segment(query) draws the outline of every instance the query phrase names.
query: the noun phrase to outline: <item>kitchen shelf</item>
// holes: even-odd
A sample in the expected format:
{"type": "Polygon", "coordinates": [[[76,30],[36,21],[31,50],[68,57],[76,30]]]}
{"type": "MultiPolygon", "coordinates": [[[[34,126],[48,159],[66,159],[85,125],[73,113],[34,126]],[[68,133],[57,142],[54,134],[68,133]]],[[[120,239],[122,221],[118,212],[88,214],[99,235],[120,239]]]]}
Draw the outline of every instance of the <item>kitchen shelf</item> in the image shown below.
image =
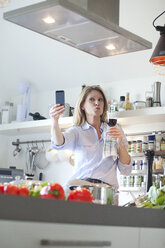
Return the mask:
{"type": "Polygon", "coordinates": [[[130,153],[128,154],[132,157],[145,157],[145,154],[143,153],[130,153]]]}
{"type": "Polygon", "coordinates": [[[155,151],[154,154],[156,156],[160,156],[165,157],[165,151],[155,151]]]}
{"type": "Polygon", "coordinates": [[[165,107],[148,107],[150,108],[146,108],[134,110],[130,110],[119,112],[109,113],[109,115],[113,118],[115,118],[116,117],[119,124],[122,125],[143,124],[150,122],[165,122],[165,107]]]}
{"type": "Polygon", "coordinates": [[[129,191],[134,192],[143,192],[147,189],[144,187],[121,187],[120,186],[119,191],[126,192],[131,192],[129,191]]]}
{"type": "MultiPolygon", "coordinates": [[[[45,119],[47,120],[28,121],[24,122],[15,122],[7,124],[1,124],[0,127],[0,135],[16,135],[20,134],[37,133],[50,132],[51,124],[51,120],[49,119],[45,119]]],[[[59,124],[61,129],[66,129],[72,126],[73,124],[73,117],[64,117],[59,119],[59,124]]]]}
{"type": "MultiPolygon", "coordinates": [[[[139,126],[137,130],[137,125],[141,124],[145,124],[146,130],[150,130],[154,131],[155,129],[153,124],[157,122],[161,122],[162,123],[162,127],[165,131],[165,124],[164,126],[165,118],[165,107],[149,107],[151,108],[146,108],[142,109],[125,111],[121,112],[115,112],[110,114],[112,114],[112,118],[117,118],[119,123],[122,127],[124,129],[125,133],[129,135],[131,131],[127,133],[127,128],[131,126],[135,128],[133,129],[138,133],[140,129],[139,130],[139,126]],[[147,124],[150,124],[150,127],[147,126],[147,124]]],[[[18,122],[7,124],[1,124],[0,127],[0,135],[14,135],[32,133],[50,132],[51,120],[49,119],[45,119],[47,120],[32,121],[22,122],[18,122]]],[[[60,128],[65,129],[70,128],[73,124],[73,117],[63,117],[59,119],[60,128]]]]}
{"type": "Polygon", "coordinates": [[[137,175],[141,174],[142,175],[146,175],[147,171],[147,169],[143,170],[132,170],[131,174],[133,175],[137,175]]]}

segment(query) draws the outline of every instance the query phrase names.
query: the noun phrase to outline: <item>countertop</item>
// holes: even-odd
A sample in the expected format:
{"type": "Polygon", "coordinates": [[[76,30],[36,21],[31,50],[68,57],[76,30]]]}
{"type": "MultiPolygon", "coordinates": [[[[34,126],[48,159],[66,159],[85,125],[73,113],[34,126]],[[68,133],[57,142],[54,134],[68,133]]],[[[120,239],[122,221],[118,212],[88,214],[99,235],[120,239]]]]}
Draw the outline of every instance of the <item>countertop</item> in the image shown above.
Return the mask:
{"type": "Polygon", "coordinates": [[[45,199],[38,198],[32,197],[24,197],[12,195],[0,195],[0,220],[11,220],[26,221],[41,222],[58,223],[75,224],[98,225],[111,226],[144,227],[165,228],[165,211],[157,209],[148,209],[132,207],[122,207],[107,205],[102,205],[91,203],[79,202],[67,201],[63,200],[45,199]]]}

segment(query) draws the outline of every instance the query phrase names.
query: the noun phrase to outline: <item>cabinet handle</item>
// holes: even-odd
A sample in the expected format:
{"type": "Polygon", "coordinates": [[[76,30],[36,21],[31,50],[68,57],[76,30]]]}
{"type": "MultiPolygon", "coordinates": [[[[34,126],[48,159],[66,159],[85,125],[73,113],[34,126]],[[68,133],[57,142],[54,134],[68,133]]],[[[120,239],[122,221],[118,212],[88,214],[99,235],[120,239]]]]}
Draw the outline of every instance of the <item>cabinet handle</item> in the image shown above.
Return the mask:
{"type": "Polygon", "coordinates": [[[109,247],[111,246],[111,242],[109,241],[85,241],[65,240],[67,241],[59,240],[54,240],[42,239],[44,240],[40,240],[40,245],[42,246],[46,246],[63,247],[101,247],[99,248],[105,247],[103,248],[109,247]]]}

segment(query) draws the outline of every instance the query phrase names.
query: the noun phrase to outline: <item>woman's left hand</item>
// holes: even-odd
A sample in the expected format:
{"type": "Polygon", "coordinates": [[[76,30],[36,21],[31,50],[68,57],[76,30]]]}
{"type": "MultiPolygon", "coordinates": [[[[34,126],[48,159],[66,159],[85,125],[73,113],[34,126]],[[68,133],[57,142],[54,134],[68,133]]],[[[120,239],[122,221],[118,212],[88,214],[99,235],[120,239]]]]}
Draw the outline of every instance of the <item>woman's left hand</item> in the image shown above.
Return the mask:
{"type": "Polygon", "coordinates": [[[115,126],[114,127],[110,127],[108,130],[108,135],[109,135],[113,138],[115,138],[122,139],[123,135],[122,131],[118,128],[115,126]]]}

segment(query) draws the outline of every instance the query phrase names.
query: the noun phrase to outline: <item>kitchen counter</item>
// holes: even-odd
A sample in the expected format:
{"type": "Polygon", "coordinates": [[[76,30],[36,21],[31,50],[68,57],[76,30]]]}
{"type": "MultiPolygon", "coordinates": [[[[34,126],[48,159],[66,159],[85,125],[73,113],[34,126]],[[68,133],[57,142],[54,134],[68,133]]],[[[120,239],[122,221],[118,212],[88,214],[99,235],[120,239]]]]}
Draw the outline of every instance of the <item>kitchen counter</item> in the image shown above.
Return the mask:
{"type": "Polygon", "coordinates": [[[90,203],[79,202],[75,202],[60,200],[53,200],[43,199],[31,197],[23,197],[12,195],[0,195],[0,220],[30,221],[35,222],[41,222],[73,224],[97,225],[112,226],[135,227],[144,227],[161,228],[165,228],[165,211],[156,209],[147,209],[131,207],[126,208],[122,207],[107,205],[102,205],[90,203]]]}

